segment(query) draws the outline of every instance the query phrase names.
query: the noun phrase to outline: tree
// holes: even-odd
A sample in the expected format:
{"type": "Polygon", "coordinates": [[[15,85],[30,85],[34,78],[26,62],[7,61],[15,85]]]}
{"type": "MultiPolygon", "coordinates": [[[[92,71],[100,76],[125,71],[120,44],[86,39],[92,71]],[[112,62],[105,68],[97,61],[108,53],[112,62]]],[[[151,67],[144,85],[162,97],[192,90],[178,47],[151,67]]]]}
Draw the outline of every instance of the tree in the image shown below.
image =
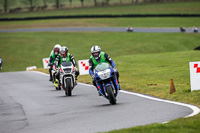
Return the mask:
{"type": "Polygon", "coordinates": [[[137,3],[139,1],[137,0],[132,0],[132,4],[137,3]]]}
{"type": "Polygon", "coordinates": [[[97,0],[94,0],[94,6],[97,6],[97,0]]]}
{"type": "Polygon", "coordinates": [[[84,0],[80,0],[81,2],[81,6],[84,7],[84,0]]]}
{"type": "Polygon", "coordinates": [[[110,0],[106,0],[106,5],[109,5],[110,0]]]}
{"type": "Polygon", "coordinates": [[[0,5],[3,6],[4,12],[8,12],[9,4],[9,0],[0,0],[0,5]]]}
{"type": "Polygon", "coordinates": [[[72,0],[69,0],[70,4],[70,8],[72,5],[72,0]]]}
{"type": "Polygon", "coordinates": [[[30,9],[32,12],[34,8],[33,5],[33,0],[29,0],[30,5],[30,9]]]}
{"type": "Polygon", "coordinates": [[[34,2],[38,1],[36,0],[32,1],[34,0],[24,0],[22,1],[24,4],[28,4],[29,6],[30,11],[33,11],[34,8],[33,3],[34,2]]]}
{"type": "Polygon", "coordinates": [[[55,0],[56,4],[56,8],[59,9],[60,5],[60,1],[59,0],[55,0]]]}
{"type": "Polygon", "coordinates": [[[7,12],[8,10],[8,0],[4,0],[4,5],[3,3],[4,11],[7,12]]]}
{"type": "Polygon", "coordinates": [[[44,6],[45,7],[47,7],[46,0],[43,0],[44,6]]]}
{"type": "Polygon", "coordinates": [[[120,0],[120,4],[122,4],[122,0],[120,0]]]}

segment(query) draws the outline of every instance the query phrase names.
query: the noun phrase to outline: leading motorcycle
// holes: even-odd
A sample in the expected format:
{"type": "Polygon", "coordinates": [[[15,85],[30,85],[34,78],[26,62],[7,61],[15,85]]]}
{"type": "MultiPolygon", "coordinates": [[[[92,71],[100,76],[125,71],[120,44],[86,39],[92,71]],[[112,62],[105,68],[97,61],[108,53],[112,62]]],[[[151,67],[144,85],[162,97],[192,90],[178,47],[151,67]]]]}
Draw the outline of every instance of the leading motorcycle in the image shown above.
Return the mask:
{"type": "Polygon", "coordinates": [[[116,73],[111,66],[107,63],[101,63],[97,65],[94,71],[95,73],[95,78],[97,87],[99,90],[100,94],[106,98],[111,104],[116,104],[116,98],[118,94],[119,88],[120,87],[117,79],[116,73]]]}

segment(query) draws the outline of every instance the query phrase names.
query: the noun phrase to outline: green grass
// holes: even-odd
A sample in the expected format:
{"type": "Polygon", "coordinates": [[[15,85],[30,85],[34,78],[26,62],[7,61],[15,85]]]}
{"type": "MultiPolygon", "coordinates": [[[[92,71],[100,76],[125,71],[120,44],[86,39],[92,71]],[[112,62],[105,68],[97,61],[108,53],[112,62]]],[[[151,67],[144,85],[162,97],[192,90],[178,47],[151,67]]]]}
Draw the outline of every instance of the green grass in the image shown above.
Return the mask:
{"type": "MultiPolygon", "coordinates": [[[[43,32],[39,33],[0,33],[0,56],[3,57],[3,70],[0,72],[17,71],[24,71],[29,66],[37,66],[39,71],[49,72],[46,70],[42,69],[42,58],[48,57],[53,47],[56,43],[60,43],[62,46],[65,45],[69,48],[69,52],[73,54],[76,60],[84,59],[88,59],[90,55],[90,48],[94,45],[99,45],[103,51],[107,52],[115,62],[120,73],[120,80],[122,89],[150,95],[170,100],[193,104],[200,107],[200,91],[196,91],[190,92],[189,67],[189,61],[199,61],[200,53],[199,51],[192,51],[195,47],[199,46],[200,34],[188,33],[189,34],[177,33],[120,33],[98,32],[43,32]],[[175,93],[169,95],[170,78],[173,78],[176,89],[175,93]],[[155,85],[148,85],[150,84],[157,84],[155,85]]],[[[166,133],[170,132],[177,133],[181,132],[185,133],[194,132],[200,132],[200,114],[199,114],[191,118],[183,118],[172,121],[166,124],[153,124],[145,126],[119,130],[120,131],[111,131],[114,132],[124,133],[137,132],[155,132],[159,133],[162,132],[166,133]]],[[[89,75],[82,75],[77,78],[79,82],[91,83],[91,79],[89,75]]]]}
{"type": "Polygon", "coordinates": [[[128,26],[129,25],[133,27],[174,27],[178,28],[181,26],[185,27],[192,28],[192,26],[200,27],[200,17],[182,18],[177,17],[173,18],[169,17],[165,18],[150,18],[146,17],[148,18],[115,18],[95,19],[59,19],[45,20],[25,21],[1,21],[0,24],[0,29],[13,29],[32,28],[38,28],[57,27],[124,27],[124,28],[128,26]]]}
{"type": "Polygon", "coordinates": [[[198,1],[194,1],[192,2],[173,2],[169,3],[149,4],[141,4],[132,6],[132,5],[117,6],[101,7],[84,8],[68,9],[57,10],[41,11],[34,12],[18,13],[2,14],[1,13],[0,18],[20,18],[29,17],[48,16],[56,16],[75,15],[86,15],[105,14],[199,14],[200,10],[199,5],[200,7],[200,2],[198,1]]]}
{"type": "Polygon", "coordinates": [[[151,133],[199,133],[200,131],[200,127],[199,129],[200,121],[199,123],[200,117],[200,115],[197,115],[191,118],[186,118],[188,119],[183,118],[172,121],[166,124],[154,124],[143,126],[136,127],[127,129],[117,130],[111,131],[107,133],[148,133],[146,132],[151,133]]]}
{"type": "Polygon", "coordinates": [[[49,56],[50,52],[53,48],[56,43],[60,43],[62,45],[66,45],[75,57],[77,59],[85,59],[89,58],[90,54],[90,48],[94,45],[99,45],[109,53],[111,57],[116,57],[124,55],[143,54],[158,53],[167,52],[184,51],[191,50],[198,46],[199,46],[199,42],[200,34],[165,33],[125,33],[95,32],[91,32],[87,33],[83,32],[72,32],[74,33],[66,32],[52,32],[50,33],[44,32],[40,33],[1,33],[0,36],[0,52],[2,57],[5,58],[5,66],[3,71],[12,71],[25,70],[25,67],[28,66],[37,65],[38,67],[42,67],[42,58],[49,56]],[[11,67],[13,63],[16,64],[15,67],[11,67]],[[113,45],[115,45],[114,51],[113,49],[113,45]],[[121,48],[123,44],[123,49],[121,48]],[[33,59],[29,61],[28,59],[33,59]],[[25,57],[27,60],[24,60],[25,57]]]}

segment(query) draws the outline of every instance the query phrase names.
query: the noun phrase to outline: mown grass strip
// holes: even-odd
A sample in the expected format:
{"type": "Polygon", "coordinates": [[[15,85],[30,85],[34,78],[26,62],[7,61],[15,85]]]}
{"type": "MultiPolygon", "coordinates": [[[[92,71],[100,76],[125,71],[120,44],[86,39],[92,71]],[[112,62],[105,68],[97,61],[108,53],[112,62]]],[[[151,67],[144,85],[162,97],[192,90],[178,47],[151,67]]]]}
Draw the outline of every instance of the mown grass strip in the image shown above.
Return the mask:
{"type": "Polygon", "coordinates": [[[174,27],[179,28],[180,26],[185,27],[192,28],[193,26],[200,27],[200,19],[199,17],[185,18],[172,18],[168,17],[170,18],[114,18],[94,19],[69,19],[45,20],[25,21],[18,21],[0,22],[0,29],[15,29],[34,28],[39,28],[58,27],[123,27],[125,28],[129,26],[133,27],[174,27]]]}

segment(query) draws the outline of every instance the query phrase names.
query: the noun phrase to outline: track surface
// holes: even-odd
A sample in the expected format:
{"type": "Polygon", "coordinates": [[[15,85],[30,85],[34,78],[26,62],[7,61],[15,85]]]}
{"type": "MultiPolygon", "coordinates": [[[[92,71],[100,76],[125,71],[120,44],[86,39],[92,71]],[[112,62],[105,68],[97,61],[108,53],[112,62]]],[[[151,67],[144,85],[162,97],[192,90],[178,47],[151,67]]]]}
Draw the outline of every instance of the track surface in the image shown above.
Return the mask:
{"type": "Polygon", "coordinates": [[[23,133],[56,133],[54,132],[63,133],[75,133],[79,132],[84,133],[88,133],[101,132],[130,127],[155,123],[160,123],[189,115],[194,111],[187,107],[148,99],[120,92],[117,98],[117,105],[110,105],[108,101],[105,98],[98,96],[96,89],[90,85],[78,84],[75,88],[71,97],[66,97],[63,90],[59,91],[56,91],[54,85],[48,81],[49,76],[31,72],[7,72],[5,73],[0,73],[0,133],[14,133],[18,132],[23,133]]]}
{"type": "MultiPolygon", "coordinates": [[[[126,32],[126,28],[122,28],[112,27],[114,28],[108,27],[87,27],[89,28],[84,27],[81,27],[77,28],[42,28],[26,29],[12,29],[4,30],[0,30],[0,33],[13,32],[56,32],[60,31],[64,32],[77,31],[82,31],[80,32],[85,31],[85,32],[88,31],[100,31],[104,32],[102,31],[109,32],[126,32]]],[[[176,33],[180,32],[180,29],[178,28],[134,28],[134,32],[141,32],[154,33],[158,32],[156,33],[176,33]]],[[[191,33],[193,32],[191,28],[184,28],[186,29],[186,33],[191,33]]]]}

